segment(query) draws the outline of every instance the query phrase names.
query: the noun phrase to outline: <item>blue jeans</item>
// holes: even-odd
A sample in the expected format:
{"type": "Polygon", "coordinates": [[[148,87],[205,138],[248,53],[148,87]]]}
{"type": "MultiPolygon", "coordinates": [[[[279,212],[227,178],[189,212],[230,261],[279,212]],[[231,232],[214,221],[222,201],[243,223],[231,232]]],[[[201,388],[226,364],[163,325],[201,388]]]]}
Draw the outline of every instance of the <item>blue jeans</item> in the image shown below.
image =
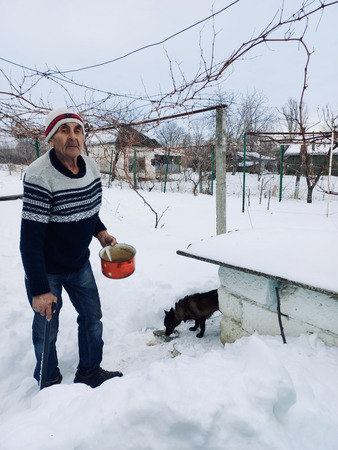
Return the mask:
{"type": "MultiPolygon", "coordinates": [[[[100,300],[95,280],[89,261],[88,261],[83,268],[74,272],[59,274],[48,274],[48,279],[50,287],[50,291],[57,297],[57,308],[51,320],[50,325],[49,353],[46,380],[47,383],[53,383],[58,379],[60,372],[58,366],[58,361],[56,347],[56,343],[59,326],[59,316],[62,305],[62,287],[66,290],[73,305],[78,314],[77,322],[78,324],[78,337],[79,359],[78,371],[84,375],[88,375],[94,371],[99,367],[102,360],[103,345],[102,334],[102,324],[101,320],[102,316],[100,300]]],[[[46,318],[35,312],[32,327],[32,335],[37,364],[34,373],[34,378],[39,382],[40,378],[41,364],[43,350],[45,323],[46,318]]],[[[32,298],[26,279],[26,288],[29,301],[32,306],[32,298]]]]}

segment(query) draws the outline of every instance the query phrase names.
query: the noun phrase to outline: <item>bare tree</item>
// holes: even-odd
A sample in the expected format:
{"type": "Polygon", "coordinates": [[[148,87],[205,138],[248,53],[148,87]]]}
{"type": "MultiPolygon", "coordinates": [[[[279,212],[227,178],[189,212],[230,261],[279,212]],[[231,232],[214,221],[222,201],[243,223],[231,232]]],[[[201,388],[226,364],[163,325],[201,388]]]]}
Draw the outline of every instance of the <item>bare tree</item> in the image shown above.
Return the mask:
{"type": "MultiPolygon", "coordinates": [[[[282,108],[280,113],[283,117],[286,123],[288,132],[290,133],[290,141],[298,134],[302,132],[302,127],[306,130],[308,126],[309,119],[307,106],[303,103],[302,114],[302,118],[300,115],[301,111],[299,103],[296,99],[289,98],[286,104],[282,108]]],[[[299,198],[300,182],[303,169],[303,164],[306,159],[301,157],[299,163],[299,167],[296,173],[296,180],[295,185],[294,198],[299,198]]],[[[307,152],[303,142],[302,147],[302,153],[307,152]]]]}
{"type": "MultiPolygon", "coordinates": [[[[51,92],[55,85],[62,89],[69,105],[80,112],[88,123],[92,131],[114,126],[118,123],[129,124],[133,116],[138,116],[138,122],[156,119],[158,124],[170,112],[192,111],[196,105],[210,97],[210,90],[225,80],[231,71],[235,62],[249,57],[251,52],[261,46],[267,47],[276,43],[283,43],[283,45],[298,45],[306,54],[306,63],[304,67],[303,86],[299,101],[299,114],[300,130],[305,144],[304,96],[308,82],[308,71],[311,54],[306,44],[306,35],[310,19],[318,17],[319,21],[323,12],[337,6],[338,0],[332,1],[327,0],[309,1],[305,0],[296,6],[292,14],[287,17],[284,8],[284,2],[281,0],[280,7],[274,16],[261,31],[255,32],[251,38],[233,50],[226,58],[216,59],[216,30],[208,52],[203,49],[200,38],[200,64],[194,75],[188,78],[179,65],[175,65],[168,54],[169,70],[172,76],[172,88],[166,92],[162,92],[154,99],[146,94],[142,97],[129,95],[114,94],[76,82],[68,73],[50,69],[44,70],[22,68],[24,72],[21,80],[12,80],[10,75],[0,68],[0,73],[9,86],[0,93],[0,132],[16,137],[24,136],[42,141],[43,137],[43,116],[52,108],[48,101],[35,100],[39,95],[33,95],[42,80],[51,83],[51,92]],[[81,93],[81,103],[75,100],[70,87],[90,94],[89,99],[81,93]]],[[[261,129],[257,124],[266,121],[257,107],[257,93],[247,95],[245,109],[239,112],[241,118],[238,126],[244,127],[245,131],[261,129]],[[247,116],[250,109],[252,114],[247,116]]],[[[307,155],[303,149],[301,155],[304,165],[307,155]]],[[[312,184],[311,174],[307,172],[307,183],[312,184]]],[[[232,8],[239,0],[230,4],[227,9],[232,8]]],[[[236,134],[242,135],[243,129],[236,134]]],[[[255,143],[249,142],[250,147],[255,143]]]]}
{"type": "Polygon", "coordinates": [[[209,120],[207,118],[203,120],[196,120],[190,124],[190,130],[185,139],[184,146],[185,163],[190,170],[187,173],[187,178],[193,185],[193,194],[196,195],[200,192],[211,193],[210,184],[212,175],[212,162],[211,157],[214,138],[212,142],[207,138],[209,129],[208,124],[209,120]]]}
{"type": "MultiPolygon", "coordinates": [[[[217,33],[214,31],[214,39],[211,43],[209,52],[204,51],[200,40],[200,65],[195,75],[188,79],[178,64],[176,73],[172,61],[168,55],[169,69],[172,75],[172,88],[169,92],[160,94],[157,100],[149,98],[148,107],[143,108],[144,119],[155,116],[159,119],[171,109],[182,110],[193,106],[209,88],[214,87],[225,79],[231,71],[233,63],[249,56],[250,52],[260,46],[268,46],[273,43],[297,44],[310,56],[305,41],[307,26],[310,18],[317,16],[319,20],[323,11],[337,5],[338,0],[329,2],[320,1],[316,2],[304,0],[293,12],[290,16],[285,17],[284,5],[283,0],[273,19],[259,32],[255,34],[231,53],[228,57],[222,60],[217,60],[215,51],[217,33]],[[296,32],[296,25],[304,23],[303,31],[296,32]],[[209,53],[208,59],[205,56],[209,53]]],[[[135,96],[121,95],[106,92],[83,85],[70,78],[66,72],[48,69],[43,72],[36,69],[29,69],[29,73],[24,75],[21,81],[12,81],[7,73],[1,70],[2,75],[8,82],[9,87],[7,91],[1,92],[0,108],[1,112],[0,121],[7,125],[1,129],[8,131],[10,127],[22,127],[31,131],[34,124],[33,117],[29,117],[29,113],[38,115],[50,109],[49,105],[41,101],[37,104],[30,100],[30,96],[42,80],[49,82],[63,89],[70,105],[77,108],[80,112],[85,113],[89,121],[96,125],[98,115],[105,122],[104,114],[100,114],[100,110],[112,110],[112,100],[114,109],[124,116],[133,112],[139,111],[135,96]],[[90,99],[90,108],[88,108],[89,101],[80,104],[76,103],[68,89],[70,85],[99,96],[99,100],[90,99]],[[95,108],[99,114],[94,112],[95,108]]],[[[304,86],[307,87],[307,64],[304,71],[304,86]]],[[[229,9],[239,2],[235,2],[227,7],[229,9]]],[[[303,94],[299,103],[301,108],[303,101],[303,94]]],[[[139,100],[144,101],[147,95],[139,100]]]]}
{"type": "Polygon", "coordinates": [[[177,124],[176,122],[168,122],[160,124],[160,126],[156,128],[155,132],[155,136],[158,141],[162,147],[167,148],[177,148],[182,146],[186,133],[187,133],[185,129],[177,124]]]}
{"type": "MultiPolygon", "coordinates": [[[[236,173],[238,167],[238,163],[243,159],[237,155],[243,151],[243,142],[244,134],[249,133],[257,133],[273,129],[276,122],[276,116],[273,109],[268,106],[268,100],[264,94],[254,89],[253,92],[249,92],[242,94],[231,92],[228,95],[224,94],[223,98],[230,100],[227,106],[227,140],[228,151],[227,164],[232,170],[232,174],[236,173]]],[[[255,151],[260,153],[265,150],[264,145],[260,144],[259,139],[252,134],[247,136],[247,148],[251,151],[255,151]]]]}
{"type": "MultiPolygon", "coordinates": [[[[285,105],[282,106],[281,111],[277,111],[282,115],[287,126],[287,130],[290,134],[291,139],[295,134],[300,133],[300,115],[299,102],[295,99],[289,98],[285,105]]],[[[303,122],[303,126],[308,127],[309,119],[308,108],[304,103],[303,108],[303,116],[302,120],[303,122]]]]}
{"type": "Polygon", "coordinates": [[[331,130],[336,130],[338,127],[338,110],[334,110],[328,105],[326,105],[326,107],[322,109],[321,114],[327,129],[331,130]]]}

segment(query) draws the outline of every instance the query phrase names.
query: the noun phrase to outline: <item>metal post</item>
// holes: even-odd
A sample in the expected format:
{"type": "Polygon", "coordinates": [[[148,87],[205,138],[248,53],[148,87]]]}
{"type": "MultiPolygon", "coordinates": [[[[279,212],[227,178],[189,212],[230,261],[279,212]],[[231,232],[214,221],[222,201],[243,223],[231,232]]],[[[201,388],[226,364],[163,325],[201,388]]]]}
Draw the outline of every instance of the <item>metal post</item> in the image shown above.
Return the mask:
{"type": "Polygon", "coordinates": [[[280,175],[279,192],[279,202],[281,202],[282,198],[282,194],[283,176],[283,161],[284,149],[284,145],[281,145],[280,148],[280,175]]]}
{"type": "Polygon", "coordinates": [[[335,133],[335,129],[333,127],[332,129],[331,143],[330,154],[329,162],[328,181],[328,186],[327,205],[327,211],[326,215],[328,218],[329,214],[329,207],[331,191],[331,181],[332,167],[333,153],[334,137],[335,133]]]}
{"type": "Polygon", "coordinates": [[[38,140],[36,139],[35,143],[37,158],[41,157],[40,156],[40,149],[38,140]]]}
{"type": "MultiPolygon", "coordinates": [[[[44,337],[43,348],[43,352],[41,361],[40,380],[40,390],[44,389],[46,387],[47,377],[47,371],[49,356],[49,346],[50,330],[52,317],[49,321],[46,316],[45,321],[44,337]]],[[[53,315],[56,309],[57,305],[54,301],[51,306],[52,315],[53,315]]]]}
{"type": "Polygon", "coordinates": [[[220,107],[216,109],[216,231],[217,235],[226,233],[226,119],[226,111],[224,107],[220,107]]]}
{"type": "Polygon", "coordinates": [[[242,213],[244,213],[245,209],[245,185],[246,167],[246,134],[244,134],[243,153],[243,183],[242,202],[242,213]]]}
{"type": "Polygon", "coordinates": [[[211,194],[213,197],[213,192],[214,176],[214,167],[215,151],[215,147],[213,144],[212,148],[211,159],[212,157],[212,162],[211,179],[211,194]]]}
{"type": "Polygon", "coordinates": [[[170,157],[170,149],[168,149],[167,157],[166,162],[165,178],[164,183],[164,192],[166,192],[166,186],[168,173],[168,169],[170,157]]]}
{"type": "Polygon", "coordinates": [[[110,166],[109,173],[108,188],[112,187],[111,186],[112,170],[113,160],[113,156],[114,150],[112,149],[111,153],[110,166]]]}
{"type": "Polygon", "coordinates": [[[134,184],[134,189],[137,189],[137,181],[136,174],[137,162],[136,149],[134,149],[134,161],[133,168],[134,184]]]}

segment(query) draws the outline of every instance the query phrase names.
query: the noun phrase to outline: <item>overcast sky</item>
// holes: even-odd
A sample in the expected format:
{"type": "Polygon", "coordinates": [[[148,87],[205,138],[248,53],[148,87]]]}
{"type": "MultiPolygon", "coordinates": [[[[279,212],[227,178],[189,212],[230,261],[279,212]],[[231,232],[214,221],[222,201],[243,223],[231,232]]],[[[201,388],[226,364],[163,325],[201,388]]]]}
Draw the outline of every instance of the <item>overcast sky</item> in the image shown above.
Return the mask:
{"type": "MultiPolygon", "coordinates": [[[[178,85],[182,74],[189,80],[196,74],[201,63],[201,48],[206,62],[210,62],[213,39],[215,31],[214,54],[215,62],[222,62],[243,43],[260,33],[270,22],[283,4],[282,0],[242,0],[235,2],[229,0],[80,0],[60,0],[56,2],[45,0],[1,0],[0,30],[1,46],[0,57],[25,66],[43,71],[57,68],[61,71],[69,71],[115,59],[144,46],[161,41],[233,3],[236,3],[210,20],[181,33],[162,44],[148,48],[112,63],[95,68],[69,73],[73,80],[94,88],[115,93],[142,96],[168,92],[173,86],[168,64],[171,60],[178,85]]],[[[233,65],[222,80],[221,90],[245,93],[257,89],[267,96],[270,105],[280,108],[291,97],[298,100],[301,94],[306,56],[304,50],[296,42],[265,44],[246,54],[244,59],[233,65]]],[[[326,9],[322,16],[318,14],[311,16],[304,40],[312,54],[309,69],[309,86],[306,92],[305,101],[312,116],[316,115],[316,110],[328,104],[334,110],[338,110],[337,80],[338,76],[338,35],[337,30],[338,4],[326,9]]],[[[41,80],[30,93],[35,99],[41,96],[49,100],[52,107],[64,105],[66,95],[55,82],[41,80]]],[[[16,66],[0,60],[0,68],[14,80],[19,80],[24,71],[16,66]]],[[[298,0],[285,0],[285,18],[298,9],[302,2],[298,0]]],[[[91,92],[66,85],[69,92],[79,100],[91,92]]],[[[9,90],[4,76],[0,74],[0,91],[9,90]]],[[[304,22],[297,25],[295,37],[299,37],[305,26],[304,22]]],[[[312,4],[312,9],[320,2],[316,0],[312,4]]],[[[283,36],[280,31],[274,37],[283,36]]]]}

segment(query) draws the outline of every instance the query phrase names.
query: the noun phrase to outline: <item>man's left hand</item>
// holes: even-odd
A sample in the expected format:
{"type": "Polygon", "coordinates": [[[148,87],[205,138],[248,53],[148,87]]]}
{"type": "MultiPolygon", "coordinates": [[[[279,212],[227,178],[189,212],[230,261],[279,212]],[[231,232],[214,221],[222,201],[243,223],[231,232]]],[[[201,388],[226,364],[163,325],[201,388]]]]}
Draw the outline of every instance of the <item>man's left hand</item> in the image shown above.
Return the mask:
{"type": "Polygon", "coordinates": [[[104,231],[99,232],[96,236],[100,243],[102,247],[105,247],[109,245],[113,246],[117,244],[117,242],[116,238],[108,233],[107,230],[102,230],[104,231]]]}

